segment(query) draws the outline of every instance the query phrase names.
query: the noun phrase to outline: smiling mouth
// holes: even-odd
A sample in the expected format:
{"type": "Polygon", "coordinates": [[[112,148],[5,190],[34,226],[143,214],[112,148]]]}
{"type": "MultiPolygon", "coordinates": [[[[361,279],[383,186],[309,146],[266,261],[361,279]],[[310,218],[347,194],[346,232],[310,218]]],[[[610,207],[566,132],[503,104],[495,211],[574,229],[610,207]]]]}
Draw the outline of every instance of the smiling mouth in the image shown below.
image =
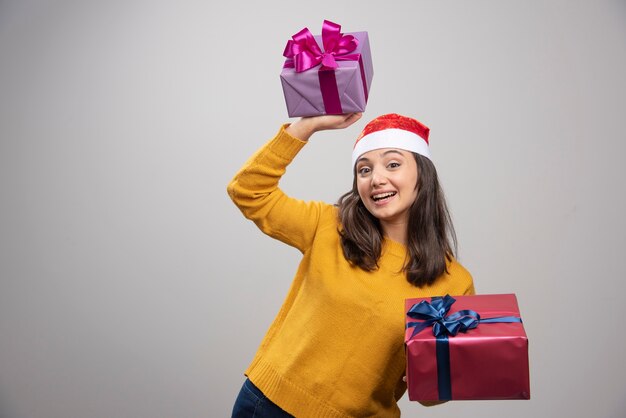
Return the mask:
{"type": "Polygon", "coordinates": [[[382,200],[390,198],[396,195],[396,192],[385,192],[387,193],[376,194],[378,195],[373,195],[372,198],[375,202],[378,202],[382,200]]]}

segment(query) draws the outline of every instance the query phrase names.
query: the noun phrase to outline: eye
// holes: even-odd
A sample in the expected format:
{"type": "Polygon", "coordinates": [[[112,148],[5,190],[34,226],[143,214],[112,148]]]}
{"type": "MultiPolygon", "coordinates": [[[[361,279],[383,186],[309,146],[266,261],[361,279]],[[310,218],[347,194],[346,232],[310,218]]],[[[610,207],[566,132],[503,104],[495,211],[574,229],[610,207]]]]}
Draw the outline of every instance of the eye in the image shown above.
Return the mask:
{"type": "Polygon", "coordinates": [[[388,164],[388,168],[396,168],[400,167],[401,164],[398,162],[391,162],[388,164]]]}
{"type": "Polygon", "coordinates": [[[357,171],[360,176],[364,176],[370,173],[370,168],[366,166],[359,167],[357,171]]]}

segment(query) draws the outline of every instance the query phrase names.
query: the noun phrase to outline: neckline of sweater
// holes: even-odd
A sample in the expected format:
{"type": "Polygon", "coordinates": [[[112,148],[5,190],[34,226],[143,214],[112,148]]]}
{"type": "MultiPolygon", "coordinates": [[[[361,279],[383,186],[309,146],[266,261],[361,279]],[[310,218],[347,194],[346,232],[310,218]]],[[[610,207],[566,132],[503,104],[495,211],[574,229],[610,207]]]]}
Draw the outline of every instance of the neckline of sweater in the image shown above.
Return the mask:
{"type": "Polygon", "coordinates": [[[383,252],[388,253],[392,255],[404,258],[406,254],[407,248],[404,244],[393,240],[387,237],[384,237],[383,246],[383,252]]]}

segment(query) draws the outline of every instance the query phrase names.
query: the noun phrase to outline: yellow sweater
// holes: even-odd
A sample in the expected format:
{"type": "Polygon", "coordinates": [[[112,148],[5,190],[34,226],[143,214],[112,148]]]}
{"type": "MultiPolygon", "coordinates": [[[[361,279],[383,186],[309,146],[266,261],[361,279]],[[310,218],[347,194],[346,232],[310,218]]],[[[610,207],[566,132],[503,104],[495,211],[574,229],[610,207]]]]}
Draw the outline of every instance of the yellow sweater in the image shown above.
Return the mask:
{"type": "Polygon", "coordinates": [[[236,175],[228,186],[228,194],[247,218],[252,220],[263,232],[300,250],[303,257],[284,303],[263,340],[252,362],[245,373],[266,396],[286,411],[298,417],[399,417],[400,413],[397,402],[407,389],[401,378],[405,375],[404,326],[404,299],[410,297],[427,297],[447,294],[458,295],[475,293],[471,275],[456,261],[449,263],[448,273],[436,280],[434,285],[420,289],[410,284],[402,272],[406,249],[402,244],[386,239],[377,271],[367,272],[353,266],[344,258],[339,238],[337,207],[320,202],[306,202],[288,197],[279,189],[278,184],[288,165],[306,143],[286,134],[283,126],[276,137],[255,153],[236,175]]]}

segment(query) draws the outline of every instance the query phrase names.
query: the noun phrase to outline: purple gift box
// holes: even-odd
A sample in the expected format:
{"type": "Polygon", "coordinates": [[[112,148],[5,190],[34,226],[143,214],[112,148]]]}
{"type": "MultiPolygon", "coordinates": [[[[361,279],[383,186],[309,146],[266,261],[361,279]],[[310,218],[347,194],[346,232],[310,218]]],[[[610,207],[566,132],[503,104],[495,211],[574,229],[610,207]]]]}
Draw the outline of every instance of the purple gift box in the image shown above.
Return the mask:
{"type": "Polygon", "coordinates": [[[364,112],[373,75],[373,69],[369,41],[367,32],[353,32],[342,34],[339,25],[324,20],[322,35],[313,36],[310,31],[306,28],[295,34],[287,44],[284,54],[287,58],[280,76],[289,117],[298,117],[331,114],[344,114],[354,112],[364,112]]]}

